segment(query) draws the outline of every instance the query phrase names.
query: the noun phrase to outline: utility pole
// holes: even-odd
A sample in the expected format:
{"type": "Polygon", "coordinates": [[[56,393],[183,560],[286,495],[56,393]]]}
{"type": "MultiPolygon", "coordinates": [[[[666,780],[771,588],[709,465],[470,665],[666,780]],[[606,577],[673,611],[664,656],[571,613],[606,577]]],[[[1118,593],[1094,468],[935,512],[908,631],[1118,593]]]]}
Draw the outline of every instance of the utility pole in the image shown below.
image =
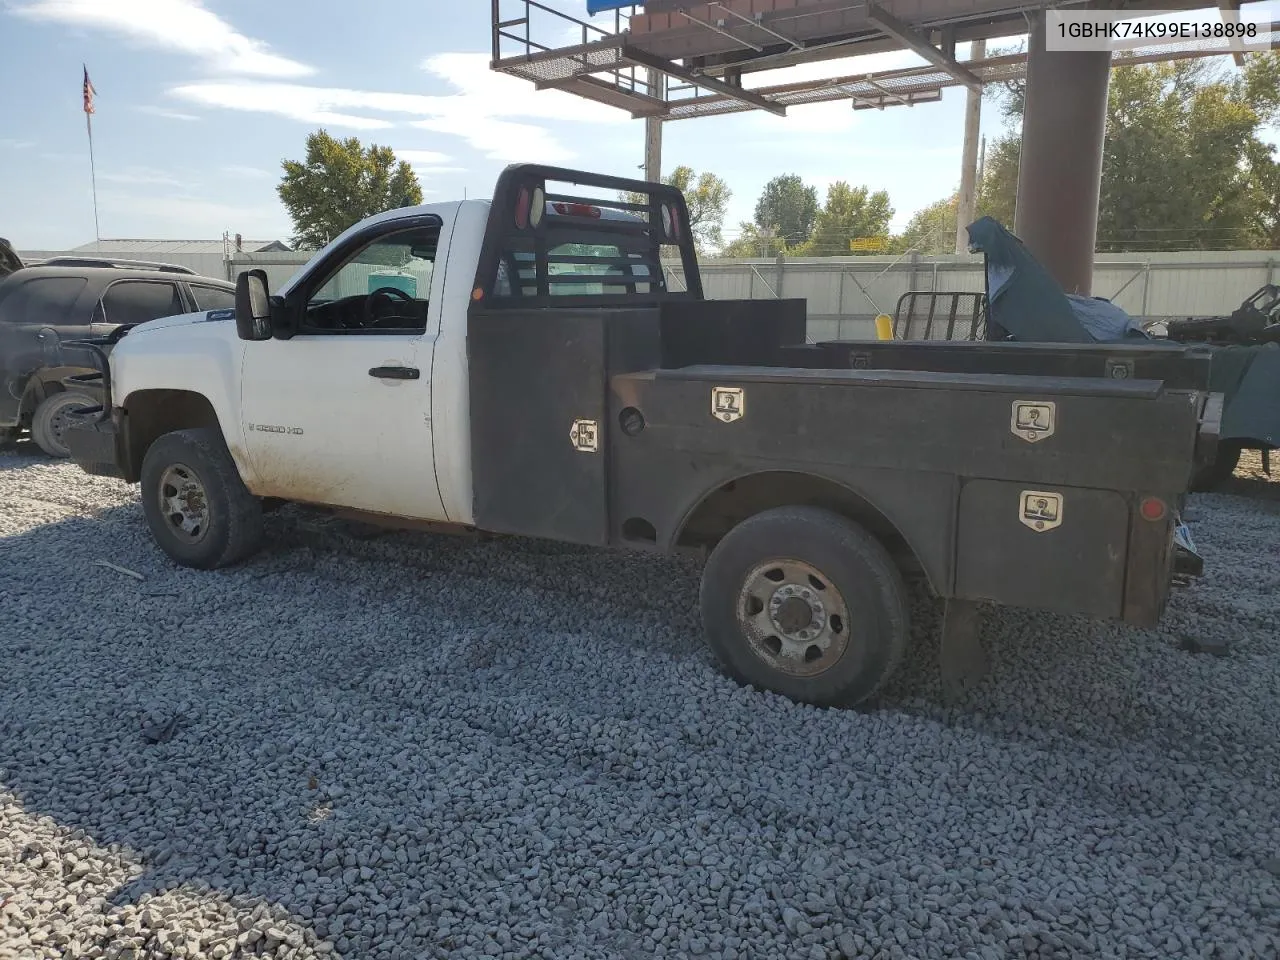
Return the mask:
{"type": "MultiPolygon", "coordinates": [[[[968,240],[967,227],[976,217],[976,205],[978,185],[979,137],[981,123],[982,89],[968,89],[966,110],[961,182],[958,199],[955,241],[955,253],[960,254],[968,253],[968,240]]],[[[970,48],[970,64],[986,58],[986,40],[979,39],[972,42],[970,48]]]]}
{"type": "MultiPolygon", "coordinates": [[[[663,122],[660,117],[646,117],[645,122],[645,180],[651,182],[662,182],[662,130],[663,122]]],[[[648,84],[650,95],[665,100],[665,76],[655,69],[648,69],[648,84]]]]}

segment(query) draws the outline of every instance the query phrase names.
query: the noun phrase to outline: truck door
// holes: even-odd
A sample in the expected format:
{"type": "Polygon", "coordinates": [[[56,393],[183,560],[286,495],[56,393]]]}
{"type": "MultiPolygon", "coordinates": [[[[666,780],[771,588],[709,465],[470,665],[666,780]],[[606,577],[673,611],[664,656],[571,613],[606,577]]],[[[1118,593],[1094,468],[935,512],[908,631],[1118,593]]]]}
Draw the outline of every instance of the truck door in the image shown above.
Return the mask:
{"type": "Polygon", "coordinates": [[[435,271],[436,249],[444,228],[440,218],[431,216],[374,225],[328,253],[286,296],[286,312],[296,327],[293,337],[246,344],[241,377],[242,423],[255,494],[427,520],[445,520],[434,468],[431,428],[431,379],[434,344],[438,333],[443,270],[435,271]]]}

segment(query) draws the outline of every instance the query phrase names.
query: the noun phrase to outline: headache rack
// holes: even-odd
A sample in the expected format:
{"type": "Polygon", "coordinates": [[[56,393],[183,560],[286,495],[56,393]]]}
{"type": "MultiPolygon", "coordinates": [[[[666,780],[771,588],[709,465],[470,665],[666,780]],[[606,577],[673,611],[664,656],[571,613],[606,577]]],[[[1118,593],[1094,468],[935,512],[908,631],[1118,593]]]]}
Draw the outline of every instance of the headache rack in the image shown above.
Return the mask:
{"type": "Polygon", "coordinates": [[[687,207],[681,191],[667,185],[541,165],[516,164],[503,171],[496,186],[474,285],[472,304],[479,308],[581,307],[630,306],[673,300],[699,300],[703,298],[687,207]],[[678,264],[685,280],[680,290],[669,288],[667,269],[678,264]]]}
{"type": "Polygon", "coordinates": [[[59,256],[40,261],[40,266],[58,266],[96,268],[150,270],[154,270],[158,272],[173,273],[196,276],[196,271],[186,266],[161,262],[99,257],[59,256]]]}

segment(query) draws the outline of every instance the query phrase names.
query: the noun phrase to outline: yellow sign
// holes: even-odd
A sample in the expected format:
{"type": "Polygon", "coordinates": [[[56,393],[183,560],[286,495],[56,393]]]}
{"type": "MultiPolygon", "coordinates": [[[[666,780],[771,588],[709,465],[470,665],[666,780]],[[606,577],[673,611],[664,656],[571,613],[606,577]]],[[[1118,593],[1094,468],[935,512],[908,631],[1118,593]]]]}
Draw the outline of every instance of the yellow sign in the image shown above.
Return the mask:
{"type": "Polygon", "coordinates": [[[850,250],[854,252],[879,252],[884,250],[886,245],[886,238],[882,237],[862,237],[850,239],[850,250]]]}

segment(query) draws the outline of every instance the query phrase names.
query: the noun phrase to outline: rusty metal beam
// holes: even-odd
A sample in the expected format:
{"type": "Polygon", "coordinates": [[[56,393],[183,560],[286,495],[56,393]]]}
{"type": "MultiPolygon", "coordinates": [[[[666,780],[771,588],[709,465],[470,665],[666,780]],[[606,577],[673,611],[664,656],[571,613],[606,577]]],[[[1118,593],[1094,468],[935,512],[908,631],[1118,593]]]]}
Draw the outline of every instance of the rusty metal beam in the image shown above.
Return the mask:
{"type": "MultiPolygon", "coordinates": [[[[1241,0],[1219,0],[1219,5],[1222,15],[1223,22],[1231,22],[1238,21],[1238,16],[1233,18],[1228,15],[1232,13],[1238,14],[1241,6],[1241,0]]],[[[1241,67],[1245,64],[1245,60],[1243,52],[1237,51],[1232,54],[1236,66],[1241,67]]]]}
{"type": "Polygon", "coordinates": [[[982,81],[974,74],[934,46],[907,24],[880,8],[877,4],[868,2],[866,12],[867,19],[882,31],[925,59],[946,71],[961,83],[971,89],[982,90],[982,81]]]}
{"type": "Polygon", "coordinates": [[[765,25],[757,13],[757,19],[753,19],[735,11],[718,2],[712,4],[726,14],[774,38],[787,44],[795,51],[804,50],[803,46],[794,39],[776,31],[765,25]]]}
{"type": "Polygon", "coordinates": [[[763,110],[778,116],[786,116],[786,107],[773,102],[746,89],[729,84],[715,78],[699,75],[679,65],[624,44],[621,51],[622,57],[639,65],[654,69],[668,76],[691,83],[699,87],[763,110]]]}

